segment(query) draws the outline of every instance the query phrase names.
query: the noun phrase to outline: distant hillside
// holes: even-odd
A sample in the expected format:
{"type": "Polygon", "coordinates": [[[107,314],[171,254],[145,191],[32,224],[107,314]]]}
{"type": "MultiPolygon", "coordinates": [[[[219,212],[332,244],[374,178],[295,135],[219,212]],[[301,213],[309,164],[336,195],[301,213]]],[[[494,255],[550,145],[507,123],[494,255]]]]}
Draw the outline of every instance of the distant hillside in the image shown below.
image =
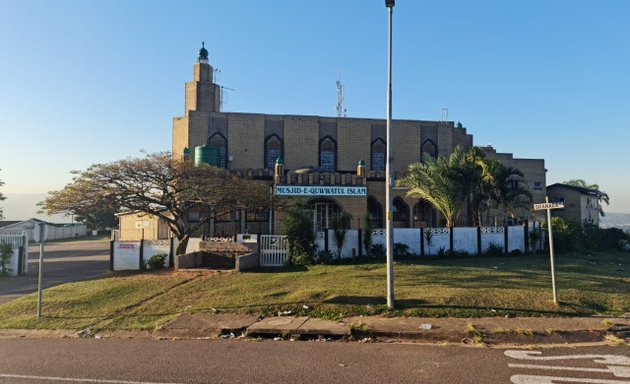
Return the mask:
{"type": "Polygon", "coordinates": [[[49,216],[36,213],[40,208],[36,204],[41,201],[46,197],[46,193],[34,194],[7,193],[4,195],[8,198],[1,203],[4,211],[4,220],[14,220],[19,221],[31,218],[38,218],[46,221],[58,223],[67,223],[71,221],[71,217],[68,216],[58,215],[49,216]]]}
{"type": "Polygon", "coordinates": [[[619,228],[627,232],[630,231],[630,214],[624,213],[606,213],[605,216],[600,218],[600,227],[603,228],[613,228],[611,227],[619,228]]]}

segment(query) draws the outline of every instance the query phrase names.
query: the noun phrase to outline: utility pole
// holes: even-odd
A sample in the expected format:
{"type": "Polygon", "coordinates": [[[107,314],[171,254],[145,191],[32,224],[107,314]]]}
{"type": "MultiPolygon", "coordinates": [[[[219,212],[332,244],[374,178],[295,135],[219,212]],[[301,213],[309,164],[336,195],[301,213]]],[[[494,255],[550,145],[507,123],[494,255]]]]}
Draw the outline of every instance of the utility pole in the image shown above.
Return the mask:
{"type": "Polygon", "coordinates": [[[386,249],[387,271],[387,305],[388,309],[394,309],[394,282],[393,259],[393,221],[392,212],[393,198],[392,194],[393,190],[392,153],[392,78],[392,22],[393,8],[395,5],[395,0],[385,0],[385,4],[388,9],[388,79],[387,102],[387,118],[386,149],[386,231],[386,249]]]}

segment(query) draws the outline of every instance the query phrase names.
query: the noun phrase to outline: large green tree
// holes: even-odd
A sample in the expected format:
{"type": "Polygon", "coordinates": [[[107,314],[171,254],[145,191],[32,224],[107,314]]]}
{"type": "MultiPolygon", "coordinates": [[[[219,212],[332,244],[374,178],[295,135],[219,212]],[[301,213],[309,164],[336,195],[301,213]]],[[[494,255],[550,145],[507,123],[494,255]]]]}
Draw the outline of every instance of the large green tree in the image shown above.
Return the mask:
{"type": "Polygon", "coordinates": [[[514,216],[517,208],[528,208],[531,201],[531,194],[525,184],[522,172],[513,167],[506,166],[494,159],[488,159],[481,148],[475,147],[465,150],[461,147],[456,147],[449,157],[442,157],[435,159],[427,157],[420,163],[416,163],[409,165],[407,174],[398,184],[409,188],[407,195],[425,200],[443,214],[449,227],[454,225],[464,208],[468,208],[468,225],[482,225],[482,210],[492,208],[502,209],[506,214],[514,216]]]}
{"type": "Polygon", "coordinates": [[[460,215],[469,192],[470,187],[464,179],[465,171],[461,169],[465,162],[466,152],[458,146],[448,158],[444,157],[433,158],[426,156],[421,163],[414,163],[409,165],[407,175],[397,183],[408,188],[407,196],[413,197],[425,200],[436,208],[445,218],[447,227],[453,227],[460,215]]]}
{"type": "Polygon", "coordinates": [[[73,177],[73,181],[65,186],[62,190],[56,191],[50,191],[44,201],[37,204],[40,208],[39,213],[44,213],[50,215],[57,213],[63,213],[72,214],[77,222],[84,223],[88,228],[96,230],[109,228],[113,228],[117,225],[115,214],[122,210],[115,200],[100,198],[103,194],[94,193],[94,185],[90,180],[83,177],[83,172],[77,171],[72,171],[73,177]],[[86,196],[92,196],[86,200],[86,196]]]}
{"type": "Polygon", "coordinates": [[[83,171],[76,174],[73,182],[60,191],[52,192],[43,203],[43,207],[50,213],[76,214],[84,211],[86,207],[94,207],[105,201],[123,210],[141,212],[159,217],[165,221],[179,241],[177,254],[184,253],[190,236],[202,226],[218,214],[224,214],[239,210],[266,210],[270,204],[268,188],[266,184],[243,178],[232,176],[223,169],[204,165],[196,166],[189,161],[174,160],[167,152],[153,154],[149,154],[142,158],[127,159],[104,164],[96,164],[83,171]],[[202,216],[199,221],[189,222],[188,213],[193,207],[209,213],[202,216]]]}
{"type": "Polygon", "coordinates": [[[526,185],[524,179],[524,174],[518,169],[514,167],[505,165],[496,160],[492,159],[488,161],[488,172],[491,176],[489,179],[490,185],[489,189],[488,206],[497,209],[501,210],[512,218],[516,217],[517,209],[528,209],[532,202],[532,193],[526,185]]]}
{"type": "Polygon", "coordinates": [[[579,187],[590,190],[595,192],[599,203],[599,212],[600,216],[605,216],[605,212],[604,212],[602,207],[602,203],[606,203],[608,206],[610,200],[609,195],[605,192],[600,190],[599,184],[588,184],[585,180],[581,179],[572,179],[562,183],[573,186],[579,187]]]}

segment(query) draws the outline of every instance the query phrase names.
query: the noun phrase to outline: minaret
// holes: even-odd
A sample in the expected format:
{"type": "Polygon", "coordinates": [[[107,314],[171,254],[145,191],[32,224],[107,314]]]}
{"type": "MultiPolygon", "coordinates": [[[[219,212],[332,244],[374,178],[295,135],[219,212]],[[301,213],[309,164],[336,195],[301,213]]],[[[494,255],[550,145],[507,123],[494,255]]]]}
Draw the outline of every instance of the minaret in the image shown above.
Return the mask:
{"type": "Polygon", "coordinates": [[[213,82],[213,67],[208,62],[208,52],[202,41],[202,46],[198,53],[197,63],[194,64],[194,74],[193,81],[185,83],[185,113],[187,116],[189,111],[210,112],[220,112],[220,87],[213,82]]]}

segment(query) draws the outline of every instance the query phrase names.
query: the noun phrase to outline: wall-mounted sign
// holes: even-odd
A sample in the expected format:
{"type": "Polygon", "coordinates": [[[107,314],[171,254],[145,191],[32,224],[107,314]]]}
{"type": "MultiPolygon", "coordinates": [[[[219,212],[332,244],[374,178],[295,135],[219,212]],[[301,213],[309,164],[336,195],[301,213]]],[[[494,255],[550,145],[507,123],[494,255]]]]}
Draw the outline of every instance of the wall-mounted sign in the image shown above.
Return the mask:
{"type": "Polygon", "coordinates": [[[275,191],[276,195],[281,196],[344,196],[348,197],[363,196],[367,196],[367,187],[363,186],[362,187],[346,186],[283,186],[277,185],[275,191]]]}

